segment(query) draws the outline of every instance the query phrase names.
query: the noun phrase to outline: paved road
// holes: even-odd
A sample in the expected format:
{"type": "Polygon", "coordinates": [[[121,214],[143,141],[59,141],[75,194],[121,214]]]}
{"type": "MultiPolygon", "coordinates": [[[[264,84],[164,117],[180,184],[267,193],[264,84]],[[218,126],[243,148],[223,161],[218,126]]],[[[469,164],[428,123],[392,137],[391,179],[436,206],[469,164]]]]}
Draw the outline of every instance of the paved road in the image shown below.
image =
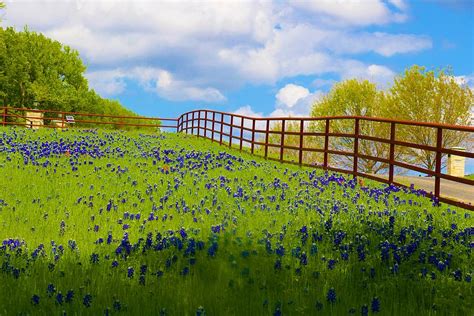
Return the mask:
{"type": "MultiPolygon", "coordinates": [[[[474,186],[458,183],[452,181],[441,179],[441,196],[452,198],[458,200],[469,203],[469,202],[474,204],[474,186]]],[[[423,189],[428,192],[434,192],[434,178],[430,177],[404,176],[396,176],[395,181],[405,184],[409,185],[414,184],[415,188],[423,189]]]]}

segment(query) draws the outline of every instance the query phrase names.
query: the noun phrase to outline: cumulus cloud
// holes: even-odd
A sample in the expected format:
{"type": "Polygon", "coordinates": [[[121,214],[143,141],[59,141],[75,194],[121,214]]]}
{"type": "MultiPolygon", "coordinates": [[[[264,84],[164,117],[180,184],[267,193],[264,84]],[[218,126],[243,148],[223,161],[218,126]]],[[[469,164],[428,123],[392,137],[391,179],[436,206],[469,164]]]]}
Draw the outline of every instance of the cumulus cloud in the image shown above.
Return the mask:
{"type": "Polygon", "coordinates": [[[110,70],[91,72],[86,73],[86,78],[88,79],[89,85],[95,89],[98,93],[104,96],[108,96],[117,95],[123,92],[126,88],[126,84],[124,80],[126,76],[121,70],[116,69],[114,70],[110,70]]]}
{"type": "Polygon", "coordinates": [[[373,64],[371,65],[366,65],[359,62],[353,61],[347,63],[347,67],[342,71],[342,79],[353,79],[368,80],[372,82],[377,84],[381,89],[387,88],[394,78],[395,74],[390,68],[380,65],[373,64]]]}
{"type": "Polygon", "coordinates": [[[220,102],[226,100],[225,96],[217,89],[212,87],[201,87],[191,81],[176,80],[170,72],[162,69],[149,67],[135,67],[127,69],[104,70],[91,72],[87,74],[90,85],[100,93],[107,95],[119,94],[125,89],[126,85],[125,79],[134,80],[138,81],[143,88],[148,91],[153,92],[166,99],[175,101],[190,100],[212,102],[220,102]]]}
{"type": "MultiPolygon", "coordinates": [[[[314,13],[323,15],[337,20],[342,23],[357,25],[385,24],[391,22],[403,22],[406,18],[406,14],[400,11],[392,12],[384,1],[376,0],[366,0],[362,1],[358,0],[321,0],[317,1],[297,0],[291,0],[290,3],[297,7],[314,13]]],[[[400,10],[405,10],[405,5],[402,0],[393,0],[389,1],[400,10]]]]}
{"type": "Polygon", "coordinates": [[[274,117],[297,116],[309,116],[311,111],[312,106],[322,94],[319,90],[312,93],[305,87],[293,84],[288,84],[281,88],[276,95],[276,99],[275,110],[269,115],[274,117]]]}
{"type": "Polygon", "coordinates": [[[340,0],[303,1],[297,0],[285,2],[261,0],[220,2],[213,1],[59,1],[38,0],[34,1],[7,1],[8,8],[2,24],[22,29],[26,23],[33,30],[37,30],[74,48],[84,57],[89,69],[87,76],[92,86],[99,92],[109,96],[123,93],[128,80],[136,80],[146,89],[170,100],[200,100],[212,102],[225,102],[225,92],[235,89],[245,84],[259,84],[272,85],[283,79],[302,75],[311,76],[330,74],[344,78],[352,75],[371,77],[379,81],[387,80],[392,74],[386,66],[369,64],[356,60],[357,54],[374,53],[384,57],[430,49],[432,45],[430,38],[417,34],[394,34],[365,30],[365,26],[375,26],[404,21],[408,7],[404,0],[366,0],[362,1],[340,0]]]}

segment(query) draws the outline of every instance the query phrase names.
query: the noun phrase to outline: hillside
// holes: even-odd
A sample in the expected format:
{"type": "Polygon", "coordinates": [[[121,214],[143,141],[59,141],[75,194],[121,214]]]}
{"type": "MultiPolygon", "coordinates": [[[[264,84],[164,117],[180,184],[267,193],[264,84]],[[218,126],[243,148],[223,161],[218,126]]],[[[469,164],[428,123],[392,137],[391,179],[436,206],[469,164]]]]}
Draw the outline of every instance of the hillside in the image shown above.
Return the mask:
{"type": "Polygon", "coordinates": [[[436,206],[420,192],[386,186],[367,181],[363,184],[337,174],[271,162],[191,136],[162,133],[114,132],[91,130],[62,131],[13,129],[0,128],[0,241],[1,274],[0,303],[5,314],[40,314],[66,312],[70,314],[99,314],[121,312],[132,315],[205,315],[275,315],[342,314],[421,315],[440,314],[463,315],[474,309],[471,261],[473,220],[469,211],[445,206],[436,206]]]}

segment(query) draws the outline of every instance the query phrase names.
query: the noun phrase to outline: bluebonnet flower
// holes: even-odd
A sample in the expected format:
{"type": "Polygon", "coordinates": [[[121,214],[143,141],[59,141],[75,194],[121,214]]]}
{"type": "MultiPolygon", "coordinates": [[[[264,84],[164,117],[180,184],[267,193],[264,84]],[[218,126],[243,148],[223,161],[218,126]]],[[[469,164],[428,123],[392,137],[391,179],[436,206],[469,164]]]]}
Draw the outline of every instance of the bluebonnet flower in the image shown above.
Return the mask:
{"type": "Polygon", "coordinates": [[[327,293],[326,299],[327,297],[328,302],[333,303],[335,303],[336,299],[336,293],[334,288],[330,288],[327,293]]]}
{"type": "Polygon", "coordinates": [[[92,295],[90,294],[86,294],[83,299],[83,305],[87,307],[90,307],[92,302],[92,295]]]}
{"type": "Polygon", "coordinates": [[[57,296],[56,294],[56,300],[57,304],[62,305],[63,301],[63,296],[61,292],[58,292],[57,296]]]}
{"type": "Polygon", "coordinates": [[[72,302],[72,301],[74,297],[74,292],[73,290],[69,290],[66,294],[65,302],[68,303],[72,302]]]}
{"type": "Polygon", "coordinates": [[[281,259],[280,261],[279,259],[275,261],[274,268],[276,270],[281,270],[282,265],[281,264],[281,259]]]}
{"type": "Polygon", "coordinates": [[[300,264],[303,265],[307,265],[307,256],[305,252],[304,251],[301,255],[300,260],[300,264]]]}
{"type": "Polygon", "coordinates": [[[455,270],[453,273],[452,273],[454,277],[455,280],[458,281],[462,281],[462,273],[460,269],[455,270]]]}
{"type": "Polygon", "coordinates": [[[380,311],[380,301],[378,297],[374,297],[372,300],[371,304],[371,308],[372,312],[376,313],[380,311]]]}
{"type": "Polygon", "coordinates": [[[113,304],[113,307],[115,311],[120,311],[122,307],[120,302],[119,300],[115,300],[113,304]]]}
{"type": "Polygon", "coordinates": [[[128,267],[127,270],[127,275],[129,278],[133,278],[134,272],[134,271],[133,267],[128,267]]]}
{"type": "Polygon", "coordinates": [[[196,311],[196,316],[205,316],[206,314],[204,307],[201,306],[200,305],[196,311]]]}
{"type": "Polygon", "coordinates": [[[465,281],[469,283],[471,282],[472,278],[470,274],[467,274],[465,277],[465,281]]]}
{"type": "Polygon", "coordinates": [[[54,293],[56,292],[56,289],[53,284],[48,284],[47,289],[48,296],[51,297],[53,294],[54,293]]]}
{"type": "Polygon", "coordinates": [[[361,308],[361,315],[363,316],[367,316],[369,312],[369,309],[367,305],[363,305],[361,308]]]}
{"type": "Polygon", "coordinates": [[[91,255],[91,259],[90,260],[92,264],[97,264],[99,261],[99,255],[97,253],[94,253],[91,255]]]}
{"type": "Polygon", "coordinates": [[[180,273],[181,275],[186,276],[188,273],[189,275],[189,267],[184,267],[180,273]]]}
{"type": "Polygon", "coordinates": [[[444,262],[443,261],[439,261],[437,265],[438,270],[442,272],[442,270],[443,272],[446,266],[444,262]]]}
{"type": "Polygon", "coordinates": [[[34,294],[31,299],[32,304],[34,305],[38,305],[40,301],[40,297],[38,295],[34,294]]]}
{"type": "Polygon", "coordinates": [[[119,264],[117,260],[113,260],[111,264],[112,268],[114,268],[118,267],[119,264]]]}
{"type": "Polygon", "coordinates": [[[334,259],[330,259],[328,262],[328,269],[333,270],[335,266],[336,262],[334,259]]]}

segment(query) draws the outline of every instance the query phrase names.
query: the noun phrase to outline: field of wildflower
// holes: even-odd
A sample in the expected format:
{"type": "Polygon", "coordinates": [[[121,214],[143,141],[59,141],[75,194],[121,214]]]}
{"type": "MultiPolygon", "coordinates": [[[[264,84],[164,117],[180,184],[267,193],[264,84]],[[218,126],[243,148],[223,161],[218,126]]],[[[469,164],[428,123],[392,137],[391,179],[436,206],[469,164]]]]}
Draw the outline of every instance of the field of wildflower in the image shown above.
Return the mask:
{"type": "Polygon", "coordinates": [[[164,133],[87,130],[31,130],[0,127],[0,315],[351,315],[474,315],[474,288],[471,281],[474,270],[474,221],[470,211],[438,204],[414,189],[401,189],[368,181],[363,183],[349,177],[313,169],[271,162],[191,136],[164,133]]]}

